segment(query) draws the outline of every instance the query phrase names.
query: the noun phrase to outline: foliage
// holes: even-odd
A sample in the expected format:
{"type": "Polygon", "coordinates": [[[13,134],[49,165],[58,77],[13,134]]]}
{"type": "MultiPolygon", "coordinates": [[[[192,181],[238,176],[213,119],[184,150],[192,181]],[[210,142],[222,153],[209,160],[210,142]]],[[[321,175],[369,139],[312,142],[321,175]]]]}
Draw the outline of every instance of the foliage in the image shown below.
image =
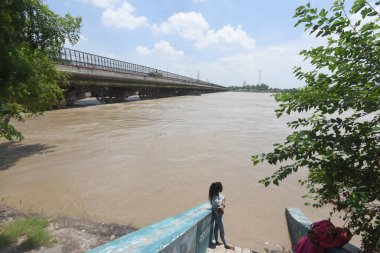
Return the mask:
{"type": "Polygon", "coordinates": [[[305,81],[306,86],[293,93],[278,93],[275,97],[280,106],[275,112],[279,118],[285,113],[306,112],[309,116],[299,116],[298,120],[288,122],[288,127],[295,130],[282,144],[274,144],[273,152],[252,156],[253,165],[266,161],[270,164],[279,165],[278,170],[271,176],[260,181],[267,186],[272,183],[276,185],[288,176],[302,168],[308,168],[308,178],[299,182],[307,188],[314,207],[320,207],[332,203],[333,212],[340,212],[341,217],[353,233],[362,235],[362,246],[366,252],[374,252],[380,236],[380,80],[380,28],[379,1],[372,3],[362,0],[354,0],[351,7],[343,0],[336,0],[330,10],[313,8],[310,4],[298,7],[294,17],[298,19],[296,26],[303,24],[312,36],[327,38],[326,45],[302,51],[300,54],[314,66],[314,71],[305,71],[298,67],[293,71],[298,79],[305,81]]]}
{"type": "Polygon", "coordinates": [[[47,220],[37,217],[31,217],[29,218],[23,218],[4,225],[3,227],[0,227],[0,251],[13,243],[16,243],[19,237],[24,236],[26,237],[26,240],[22,242],[20,246],[22,249],[27,250],[33,249],[39,246],[48,246],[53,238],[49,234],[45,229],[48,224],[47,220]]]}
{"type": "Polygon", "coordinates": [[[15,139],[21,140],[23,135],[9,122],[12,118],[19,121],[23,121],[27,115],[34,116],[44,111],[62,97],[62,92],[57,84],[57,80],[63,77],[56,69],[51,59],[58,55],[66,40],[73,44],[78,40],[81,17],[74,18],[68,14],[62,17],[49,10],[48,6],[43,4],[41,0],[1,0],[0,5],[0,117],[0,136],[9,140],[15,139]]]}
{"type": "Polygon", "coordinates": [[[245,84],[242,86],[230,86],[229,89],[230,91],[249,92],[268,92],[272,93],[281,92],[290,92],[294,89],[286,89],[272,88],[270,87],[266,84],[262,83],[262,84],[253,85],[249,85],[245,84]]]}

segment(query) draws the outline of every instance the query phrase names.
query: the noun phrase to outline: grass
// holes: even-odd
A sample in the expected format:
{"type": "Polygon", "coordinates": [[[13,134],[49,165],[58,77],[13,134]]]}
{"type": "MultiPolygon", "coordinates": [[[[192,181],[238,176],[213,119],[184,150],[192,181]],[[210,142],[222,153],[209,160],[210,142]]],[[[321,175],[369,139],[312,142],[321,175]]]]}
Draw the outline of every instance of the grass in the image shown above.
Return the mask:
{"type": "Polygon", "coordinates": [[[6,224],[0,227],[0,250],[1,250],[10,245],[16,243],[21,236],[25,236],[26,239],[22,241],[19,247],[25,250],[30,250],[38,247],[39,246],[50,246],[52,238],[46,230],[47,224],[48,226],[48,221],[42,218],[38,217],[29,217],[27,218],[22,218],[12,222],[6,224]]]}

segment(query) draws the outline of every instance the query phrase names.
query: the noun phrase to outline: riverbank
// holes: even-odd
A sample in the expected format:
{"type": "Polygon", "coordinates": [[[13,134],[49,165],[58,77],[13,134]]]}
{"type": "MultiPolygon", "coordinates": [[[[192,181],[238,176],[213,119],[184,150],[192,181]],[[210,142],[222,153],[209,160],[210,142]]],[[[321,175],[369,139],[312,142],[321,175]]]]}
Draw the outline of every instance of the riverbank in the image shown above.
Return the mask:
{"type": "Polygon", "coordinates": [[[302,196],[306,194],[304,187],[298,185],[298,180],[307,177],[307,171],[303,169],[283,182],[280,187],[271,186],[266,188],[257,182],[274,172],[277,167],[264,164],[253,167],[251,160],[252,154],[271,151],[273,143],[279,143],[288,135],[287,118],[276,119],[275,115],[276,103],[269,94],[227,92],[223,93],[179,97],[75,108],[45,112],[43,116],[27,120],[24,124],[17,122],[17,127],[23,132],[25,139],[19,143],[0,143],[0,197],[6,198],[5,204],[21,210],[31,210],[49,217],[58,216],[78,218],[106,224],[115,223],[141,228],[175,215],[207,201],[208,189],[212,182],[219,181],[223,183],[226,200],[225,225],[228,242],[260,252],[291,249],[284,213],[285,207],[299,207],[312,221],[328,218],[330,210],[305,207],[302,196]]]}
{"type": "MultiPolygon", "coordinates": [[[[48,222],[47,231],[53,236],[54,252],[81,253],[86,251],[91,248],[104,244],[110,241],[132,232],[137,229],[127,225],[109,224],[92,222],[84,219],[78,219],[67,217],[56,217],[44,217],[48,222]]],[[[21,211],[11,207],[1,204],[0,205],[0,227],[7,223],[12,222],[18,219],[33,216],[41,216],[36,214],[21,211]]],[[[0,251],[0,253],[12,253],[25,252],[18,246],[27,238],[20,237],[17,243],[10,246],[0,251]]],[[[40,248],[29,251],[31,253],[38,252],[42,253],[46,252],[46,248],[40,246],[40,248]]]]}

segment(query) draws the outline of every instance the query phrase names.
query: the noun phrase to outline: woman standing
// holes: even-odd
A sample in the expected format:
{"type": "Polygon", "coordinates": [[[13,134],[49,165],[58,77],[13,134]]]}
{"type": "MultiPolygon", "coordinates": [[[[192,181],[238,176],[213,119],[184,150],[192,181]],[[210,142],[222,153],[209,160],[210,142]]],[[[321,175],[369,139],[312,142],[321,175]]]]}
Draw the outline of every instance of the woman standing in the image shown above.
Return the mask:
{"type": "Polygon", "coordinates": [[[214,232],[215,241],[216,245],[220,245],[224,244],[224,248],[233,250],[236,248],[232,245],[229,245],[225,239],[224,225],[223,221],[223,217],[225,206],[225,197],[220,193],[223,191],[223,187],[221,182],[215,182],[210,185],[209,192],[209,200],[211,204],[212,208],[212,212],[214,221],[215,221],[214,232]],[[223,243],[218,242],[218,233],[220,230],[220,237],[223,243]]]}

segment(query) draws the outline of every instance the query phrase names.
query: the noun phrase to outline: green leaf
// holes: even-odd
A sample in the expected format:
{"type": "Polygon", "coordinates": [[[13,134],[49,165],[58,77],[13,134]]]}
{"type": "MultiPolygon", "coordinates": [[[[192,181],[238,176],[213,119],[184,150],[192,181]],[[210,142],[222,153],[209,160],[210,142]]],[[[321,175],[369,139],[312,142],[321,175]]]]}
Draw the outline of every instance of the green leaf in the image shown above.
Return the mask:
{"type": "Polygon", "coordinates": [[[380,149],[380,98],[380,62],[379,57],[380,53],[379,18],[371,20],[367,17],[379,15],[376,11],[379,7],[380,1],[374,3],[358,0],[351,2],[335,0],[329,12],[322,10],[317,13],[310,3],[296,8],[297,25],[302,25],[315,37],[326,36],[326,45],[300,51],[300,55],[312,64],[312,70],[299,67],[293,67],[293,73],[296,78],[305,82],[305,86],[290,94],[283,94],[275,98],[279,105],[275,112],[278,118],[285,114],[295,114],[298,119],[288,122],[288,128],[299,129],[290,134],[283,143],[275,143],[271,152],[261,155],[262,160],[277,166],[277,170],[271,176],[259,181],[267,186],[271,184],[277,185],[291,174],[305,168],[307,172],[307,179],[299,182],[308,190],[307,197],[314,201],[310,204],[317,208],[327,206],[336,211],[340,210],[346,212],[341,217],[355,233],[361,234],[364,252],[375,253],[378,240],[379,219],[380,201],[380,167],[379,159],[380,149]],[[345,12],[348,8],[353,13],[357,13],[355,23],[351,24],[345,12]],[[308,116],[300,117],[298,111],[303,115],[307,112],[308,116]],[[350,192],[348,196],[343,196],[343,192],[350,192]]]}
{"type": "Polygon", "coordinates": [[[0,46],[1,58],[0,67],[2,74],[1,79],[0,106],[0,138],[4,138],[8,140],[21,140],[22,135],[12,124],[14,120],[23,121],[27,116],[35,116],[40,114],[54,104],[63,97],[62,91],[57,83],[63,76],[58,73],[52,60],[53,56],[59,53],[67,39],[73,44],[78,41],[81,18],[79,17],[75,18],[68,14],[63,18],[53,12],[40,0],[12,1],[5,0],[0,3],[0,19],[1,23],[0,36],[0,46]]]}

